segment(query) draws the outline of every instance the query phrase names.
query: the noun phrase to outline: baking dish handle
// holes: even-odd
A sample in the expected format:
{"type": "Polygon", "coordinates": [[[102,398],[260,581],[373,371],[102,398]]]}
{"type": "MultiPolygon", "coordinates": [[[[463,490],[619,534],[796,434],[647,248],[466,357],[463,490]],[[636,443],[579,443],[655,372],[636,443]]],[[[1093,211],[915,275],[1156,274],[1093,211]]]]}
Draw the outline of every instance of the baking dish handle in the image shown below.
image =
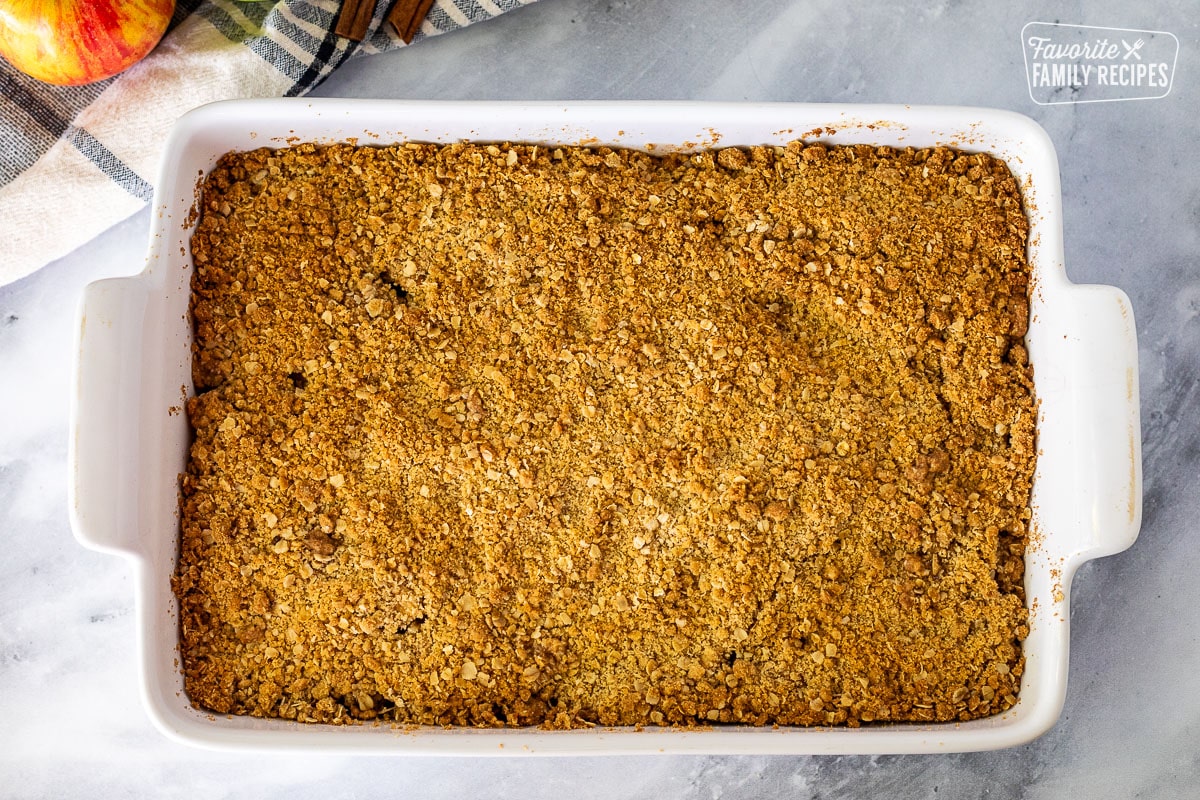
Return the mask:
{"type": "Polygon", "coordinates": [[[1142,511],[1141,448],[1136,329],[1130,300],[1122,290],[1106,285],[1082,285],[1073,287],[1076,336],[1069,337],[1072,345],[1072,385],[1077,397],[1076,409],[1088,409],[1076,416],[1076,430],[1078,477],[1081,481],[1080,504],[1077,508],[1083,540],[1076,554],[1082,559],[1111,555],[1132,546],[1139,532],[1142,511]]]}
{"type": "Polygon", "coordinates": [[[134,534],[137,529],[137,500],[138,426],[142,361],[139,352],[147,298],[143,283],[136,278],[117,278],[91,282],[85,289],[81,308],[74,391],[71,400],[69,507],[73,531],[80,544],[99,551],[127,555],[135,553],[134,534]]]}

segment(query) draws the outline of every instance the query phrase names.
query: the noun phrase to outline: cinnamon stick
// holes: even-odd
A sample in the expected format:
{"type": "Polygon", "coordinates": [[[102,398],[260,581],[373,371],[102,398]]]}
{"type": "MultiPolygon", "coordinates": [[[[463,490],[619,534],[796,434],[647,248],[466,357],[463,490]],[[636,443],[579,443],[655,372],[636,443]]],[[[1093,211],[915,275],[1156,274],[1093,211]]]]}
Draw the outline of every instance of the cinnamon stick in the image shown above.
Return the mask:
{"type": "Polygon", "coordinates": [[[387,20],[395,29],[400,38],[408,45],[412,41],[433,4],[433,0],[398,0],[388,14],[387,20]]]}
{"type": "Polygon", "coordinates": [[[335,27],[335,34],[350,39],[356,42],[361,42],[365,37],[371,21],[375,5],[375,0],[344,0],[340,8],[335,27]]]}

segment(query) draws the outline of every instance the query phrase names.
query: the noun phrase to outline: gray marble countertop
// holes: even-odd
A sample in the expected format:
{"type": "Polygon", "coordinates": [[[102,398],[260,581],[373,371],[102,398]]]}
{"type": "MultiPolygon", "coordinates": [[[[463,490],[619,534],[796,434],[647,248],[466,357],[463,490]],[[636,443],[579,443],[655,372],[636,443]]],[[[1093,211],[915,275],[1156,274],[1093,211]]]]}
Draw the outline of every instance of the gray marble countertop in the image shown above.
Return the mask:
{"type": "Polygon", "coordinates": [[[137,678],[131,568],[125,561],[82,549],[72,537],[67,518],[67,421],[78,297],[88,281],[141,269],[150,217],[145,210],[75,253],[0,293],[0,797],[285,797],[291,800],[348,796],[647,797],[676,798],[775,797],[1197,798],[1200,788],[1200,483],[1200,172],[1195,122],[1200,113],[1200,17],[1193,2],[1000,3],[902,2],[856,4],[817,0],[660,0],[656,2],[545,0],[499,19],[404,51],[363,58],[344,67],[317,92],[327,96],[475,99],[674,99],[932,103],[999,107],[1027,114],[1046,127],[1059,152],[1064,197],[1067,270],[1073,281],[1116,284],[1131,295],[1138,323],[1144,451],[1144,519],[1140,538],[1129,551],[1085,565],[1072,586],[1073,625],[1069,691],[1061,720],[1050,732],[1027,746],[993,753],[895,757],[668,757],[553,759],[356,758],[207,752],[175,744],[156,732],[141,707],[137,678]],[[1174,86],[1163,99],[1040,106],[1031,101],[1021,46],[1021,28],[1031,20],[1171,31],[1180,43],[1174,86]]]}

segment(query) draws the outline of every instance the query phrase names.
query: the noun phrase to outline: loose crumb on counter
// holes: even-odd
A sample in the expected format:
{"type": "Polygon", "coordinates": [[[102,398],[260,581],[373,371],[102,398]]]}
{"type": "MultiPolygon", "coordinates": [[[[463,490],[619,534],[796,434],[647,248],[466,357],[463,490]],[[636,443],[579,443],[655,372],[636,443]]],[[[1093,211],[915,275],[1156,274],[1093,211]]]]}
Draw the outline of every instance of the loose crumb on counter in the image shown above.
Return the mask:
{"type": "Polygon", "coordinates": [[[981,153],[794,144],[655,156],[631,150],[513,145],[299,146],[226,155],[205,181],[193,249],[194,387],[186,410],[195,435],[183,484],[182,550],[173,588],[181,604],[183,666],[189,700],[210,711],[307,721],[484,726],[817,725],[966,720],[997,713],[1016,703],[1027,620],[1022,584],[1035,454],[1035,403],[1024,341],[1028,318],[1027,222],[1016,182],[1002,162],[981,153]]]}

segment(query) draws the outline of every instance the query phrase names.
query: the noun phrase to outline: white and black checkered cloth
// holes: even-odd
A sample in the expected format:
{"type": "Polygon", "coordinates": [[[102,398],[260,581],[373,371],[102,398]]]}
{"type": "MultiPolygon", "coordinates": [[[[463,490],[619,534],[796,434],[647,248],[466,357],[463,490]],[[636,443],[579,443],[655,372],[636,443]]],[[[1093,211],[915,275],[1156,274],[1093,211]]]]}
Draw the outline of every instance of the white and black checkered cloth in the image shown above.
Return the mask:
{"type": "MultiPolygon", "coordinates": [[[[151,198],[161,149],[174,122],[183,112],[219,99],[305,95],[348,59],[406,46],[383,21],[389,2],[378,0],[367,38],[358,44],[333,33],[340,0],[179,0],[169,33],[150,56],[116,78],[83,87],[56,87],[28,78],[0,59],[0,285],[15,280],[66,254],[143,207],[151,198]]],[[[529,0],[436,0],[413,41],[461,28],[533,2],[529,0]]]]}

